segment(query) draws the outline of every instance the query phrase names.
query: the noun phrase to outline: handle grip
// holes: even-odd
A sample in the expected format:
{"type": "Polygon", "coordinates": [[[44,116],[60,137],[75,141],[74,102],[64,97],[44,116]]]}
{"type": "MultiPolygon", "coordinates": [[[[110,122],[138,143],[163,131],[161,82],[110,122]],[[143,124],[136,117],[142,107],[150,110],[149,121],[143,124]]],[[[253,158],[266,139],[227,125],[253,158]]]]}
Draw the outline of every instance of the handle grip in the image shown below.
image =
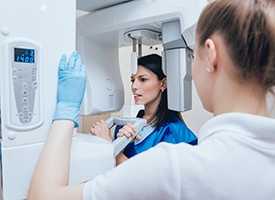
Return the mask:
{"type": "Polygon", "coordinates": [[[147,122],[145,119],[141,118],[129,118],[123,117],[117,116],[119,117],[112,117],[106,120],[106,122],[108,125],[109,129],[113,127],[115,125],[121,125],[121,126],[125,125],[129,122],[133,124],[135,126],[136,130],[136,131],[135,135],[128,138],[126,136],[120,137],[118,137],[114,142],[113,140],[114,150],[114,156],[116,156],[132,141],[141,129],[145,126],[146,126],[147,122]]]}

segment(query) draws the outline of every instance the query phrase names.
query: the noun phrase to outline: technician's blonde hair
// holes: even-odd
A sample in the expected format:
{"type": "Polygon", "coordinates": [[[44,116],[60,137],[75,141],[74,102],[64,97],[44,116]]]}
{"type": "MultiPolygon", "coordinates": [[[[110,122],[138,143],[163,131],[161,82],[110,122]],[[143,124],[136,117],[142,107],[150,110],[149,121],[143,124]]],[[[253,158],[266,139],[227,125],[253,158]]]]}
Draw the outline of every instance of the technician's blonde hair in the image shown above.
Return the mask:
{"type": "Polygon", "coordinates": [[[256,83],[266,91],[272,92],[272,88],[275,84],[275,0],[215,0],[206,6],[199,19],[197,28],[198,46],[203,47],[206,40],[211,37],[214,33],[219,33],[223,38],[228,50],[230,57],[236,68],[237,73],[236,74],[239,80],[240,81],[256,83]]]}

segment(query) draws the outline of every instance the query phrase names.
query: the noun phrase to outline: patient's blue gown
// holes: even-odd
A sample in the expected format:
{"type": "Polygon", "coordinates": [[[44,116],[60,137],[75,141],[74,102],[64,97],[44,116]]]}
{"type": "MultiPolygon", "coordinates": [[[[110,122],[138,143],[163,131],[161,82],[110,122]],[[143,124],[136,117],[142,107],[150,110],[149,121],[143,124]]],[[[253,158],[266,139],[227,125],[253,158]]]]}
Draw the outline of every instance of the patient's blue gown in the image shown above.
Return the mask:
{"type": "MultiPolygon", "coordinates": [[[[152,125],[145,127],[143,127],[141,131],[138,133],[141,137],[143,139],[139,140],[135,140],[134,142],[129,143],[123,151],[124,155],[130,158],[140,153],[149,149],[150,148],[155,146],[161,142],[166,142],[175,144],[183,142],[193,145],[197,145],[197,138],[195,134],[181,121],[177,118],[178,117],[173,116],[172,121],[161,126],[159,130],[158,130],[152,125]]],[[[117,125],[115,129],[115,137],[116,139],[116,135],[121,127],[121,126],[117,125]]]]}

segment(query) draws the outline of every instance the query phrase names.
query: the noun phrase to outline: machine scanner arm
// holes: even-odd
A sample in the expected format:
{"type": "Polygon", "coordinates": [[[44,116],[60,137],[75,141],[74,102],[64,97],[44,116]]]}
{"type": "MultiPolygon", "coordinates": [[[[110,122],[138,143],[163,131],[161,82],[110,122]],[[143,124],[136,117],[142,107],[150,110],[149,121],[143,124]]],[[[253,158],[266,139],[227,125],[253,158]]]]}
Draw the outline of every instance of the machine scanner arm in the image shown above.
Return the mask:
{"type": "Polygon", "coordinates": [[[162,41],[164,50],[162,55],[163,59],[163,70],[167,77],[168,106],[170,110],[183,111],[189,111],[192,107],[192,83],[191,68],[193,55],[193,51],[191,49],[192,44],[188,44],[190,40],[186,33],[193,32],[195,31],[194,25],[190,28],[186,29],[184,33],[182,33],[180,22],[179,20],[174,20],[162,24],[162,41]],[[186,37],[183,36],[185,32],[186,37]]]}

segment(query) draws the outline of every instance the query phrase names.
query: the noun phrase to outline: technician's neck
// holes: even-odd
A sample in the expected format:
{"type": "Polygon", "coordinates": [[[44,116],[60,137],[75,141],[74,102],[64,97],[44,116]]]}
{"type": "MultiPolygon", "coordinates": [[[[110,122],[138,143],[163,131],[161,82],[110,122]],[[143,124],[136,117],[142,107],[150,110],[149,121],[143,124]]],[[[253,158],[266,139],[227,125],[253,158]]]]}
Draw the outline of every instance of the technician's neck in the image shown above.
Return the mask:
{"type": "Polygon", "coordinates": [[[226,89],[227,93],[226,94],[222,93],[219,94],[224,94],[217,98],[216,96],[213,106],[214,115],[216,116],[217,115],[230,112],[239,112],[269,117],[269,115],[267,109],[266,100],[266,96],[263,92],[259,93],[260,90],[258,90],[252,87],[245,87],[239,86],[239,88],[228,88],[226,89]]]}

